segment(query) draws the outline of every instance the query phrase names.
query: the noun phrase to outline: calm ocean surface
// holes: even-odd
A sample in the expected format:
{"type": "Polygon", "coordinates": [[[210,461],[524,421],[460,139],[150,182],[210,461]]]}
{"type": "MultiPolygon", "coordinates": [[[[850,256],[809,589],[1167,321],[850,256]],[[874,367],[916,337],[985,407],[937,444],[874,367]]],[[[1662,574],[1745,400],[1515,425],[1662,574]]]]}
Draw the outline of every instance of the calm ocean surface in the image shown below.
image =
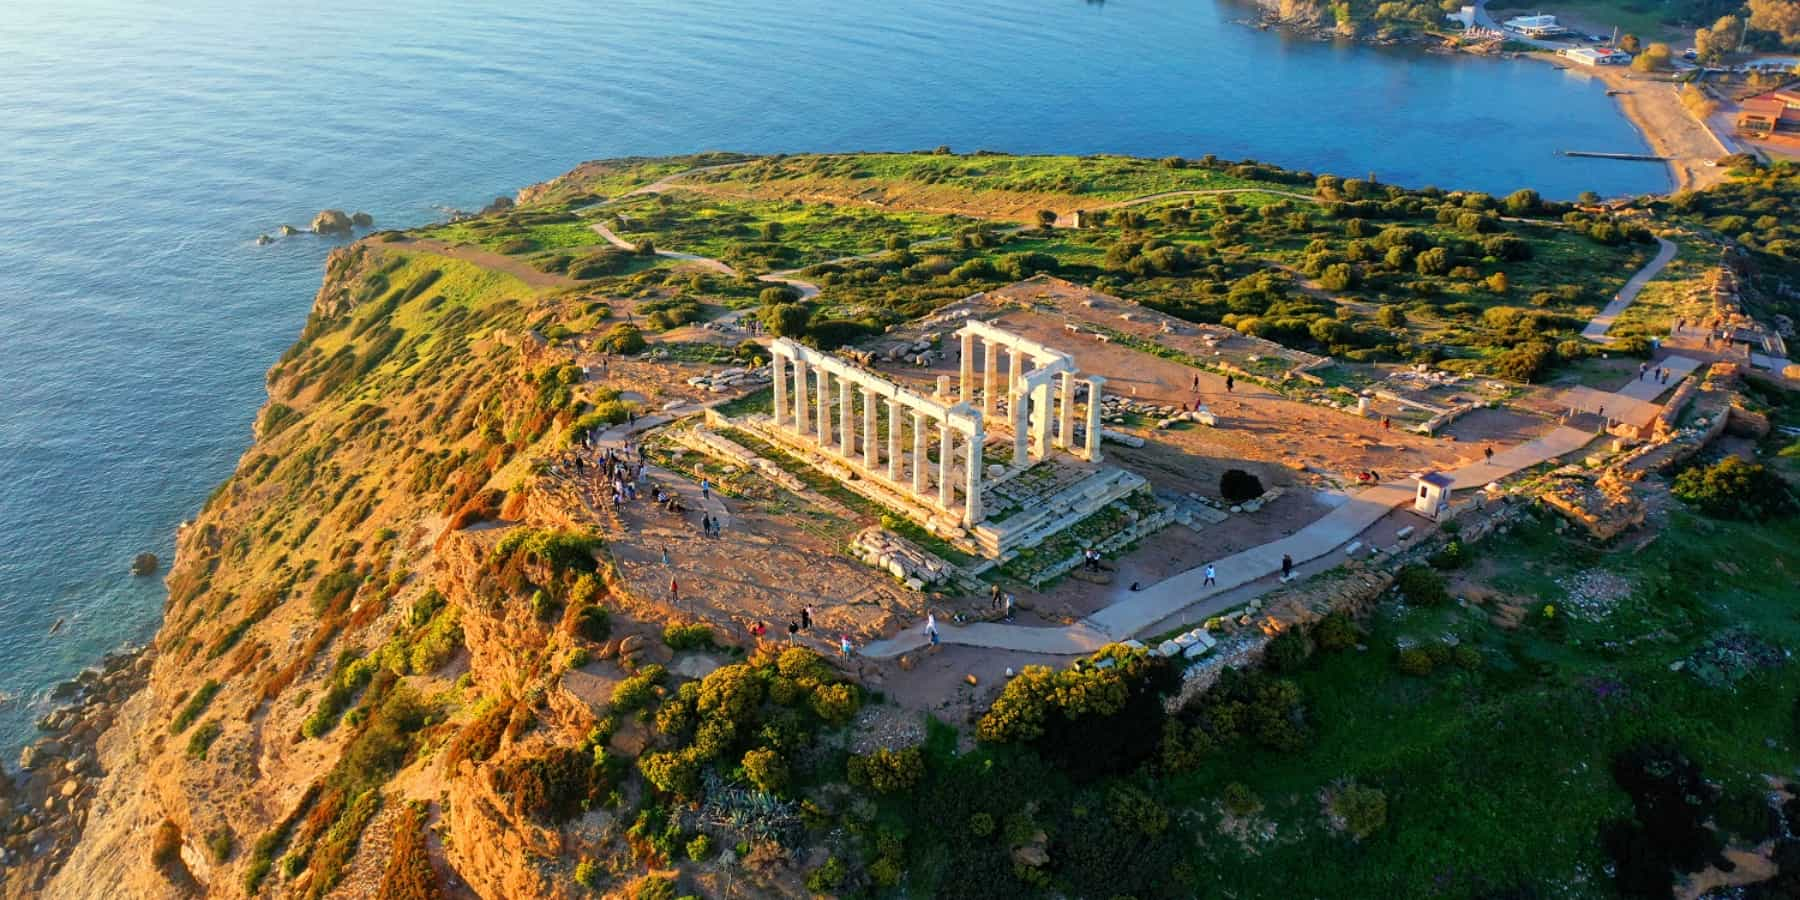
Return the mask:
{"type": "Polygon", "coordinates": [[[495,13],[474,2],[273,4],[13,0],[0,9],[0,750],[9,756],[47,706],[46,690],[118,645],[151,637],[165,596],[160,581],[125,574],[135,552],[172,556],[174,529],[232,469],[263,397],[262,375],[302,326],[330,242],[306,236],[256,248],[255,236],[329,206],[371,211],[382,226],[410,226],[436,218],[439,204],[469,208],[595,157],[723,149],[750,151],[953,148],[1240,157],[1395,182],[1509,191],[1526,185],[1563,199],[1589,188],[1606,195],[1665,190],[1669,179],[1658,166],[1554,157],[1555,149],[1647,151],[1596,82],[1540,64],[1437,57],[1293,40],[1233,23],[1249,11],[1217,2],[1022,0],[548,1],[535,13],[495,13]]]}

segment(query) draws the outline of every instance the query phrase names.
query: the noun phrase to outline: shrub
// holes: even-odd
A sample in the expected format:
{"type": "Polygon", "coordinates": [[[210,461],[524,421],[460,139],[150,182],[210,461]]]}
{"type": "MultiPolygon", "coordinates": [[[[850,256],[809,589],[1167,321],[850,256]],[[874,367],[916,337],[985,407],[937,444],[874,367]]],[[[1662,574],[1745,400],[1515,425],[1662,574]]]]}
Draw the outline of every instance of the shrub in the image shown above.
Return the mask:
{"type": "Polygon", "coordinates": [[[1345,832],[1355,841],[1361,842],[1382,829],[1386,823],[1387,804],[1384,793],[1378,789],[1354,785],[1348,785],[1338,790],[1331,800],[1331,812],[1342,821],[1345,832]]]}
{"type": "Polygon", "coordinates": [[[615,686],[611,698],[611,704],[617,712],[630,712],[648,705],[655,698],[655,687],[664,677],[666,670],[660,665],[652,664],[620,682],[615,686]]]}
{"type": "Polygon", "coordinates": [[[1441,575],[1426,566],[1418,564],[1411,564],[1401,569],[1396,576],[1395,583],[1408,603],[1413,605],[1428,607],[1440,605],[1449,599],[1445,581],[1441,575]]]}
{"type": "Polygon", "coordinates": [[[1690,467],[1678,475],[1673,486],[1675,496],[1712,517],[1750,521],[1761,521],[1793,514],[1797,505],[1793,491],[1781,477],[1760,464],[1747,462],[1736,456],[1728,456],[1711,465],[1690,467]]]}
{"type": "Polygon", "coordinates": [[[153,837],[151,856],[152,863],[168,877],[174,879],[179,871],[185,868],[180,858],[180,851],[182,844],[182,835],[179,826],[170,819],[165,818],[158,826],[153,837]]]}
{"type": "Polygon", "coordinates": [[[204,760],[213,742],[220,736],[222,729],[220,722],[215,718],[204,723],[194,731],[190,737],[185,751],[188,758],[204,760]]]}
{"type": "Polygon", "coordinates": [[[1490,367],[1494,374],[1507,379],[1524,383],[1533,383],[1544,374],[1555,361],[1555,352],[1549,343],[1542,341],[1529,341],[1502,352],[1493,358],[1490,367]]]}
{"type": "Polygon", "coordinates": [[[842,886],[847,876],[846,864],[836,856],[832,856],[823,864],[809,872],[805,880],[807,889],[817,894],[831,894],[842,886]]]}
{"type": "Polygon", "coordinates": [[[688,624],[670,623],[664,628],[663,639],[668,647],[676,651],[709,647],[713,642],[712,628],[706,623],[694,623],[688,624]]]}
{"type": "Polygon", "coordinates": [[[1221,476],[1220,487],[1221,497],[1230,503],[1237,504],[1256,498],[1265,492],[1259,478],[1243,469],[1227,469],[1221,476]]]}
{"type": "Polygon", "coordinates": [[[771,305],[765,304],[758,314],[759,321],[771,334],[781,337],[799,338],[805,334],[813,312],[810,306],[798,303],[782,302],[771,305]]]}
{"type": "Polygon", "coordinates": [[[687,856],[694,861],[702,861],[712,853],[712,840],[707,834],[700,834],[690,840],[686,846],[687,856]]]}
{"type": "Polygon", "coordinates": [[[577,864],[573,873],[573,879],[582,886],[591,889],[597,889],[605,877],[603,869],[590,857],[583,857],[577,864]]]}
{"type": "Polygon", "coordinates": [[[1462,568],[1468,564],[1470,555],[1466,547],[1460,539],[1452,539],[1441,548],[1430,556],[1428,562],[1432,567],[1442,570],[1450,570],[1462,568]]]}
{"type": "Polygon", "coordinates": [[[582,280],[592,279],[622,272],[630,263],[630,254],[622,250],[609,248],[569,261],[566,272],[571,278],[582,280]]]}
{"type": "Polygon", "coordinates": [[[207,834],[206,843],[210,857],[215,864],[222,864],[230,858],[234,849],[234,836],[229,827],[223,825],[207,834]]]}
{"type": "Polygon", "coordinates": [[[170,734],[179,734],[192,724],[207,707],[222,685],[215,680],[209,679],[192,694],[171,722],[170,734]]]}
{"type": "Polygon", "coordinates": [[[1397,658],[1397,668],[1404,674],[1416,677],[1424,677],[1430,675],[1434,668],[1431,657],[1425,650],[1418,648],[1412,648],[1400,652],[1397,658]]]}
{"type": "Polygon", "coordinates": [[[1312,636],[1319,651],[1336,652],[1353,648],[1361,639],[1361,634],[1353,619],[1347,614],[1340,611],[1326,615],[1313,627],[1312,636]]]}
{"type": "Polygon", "coordinates": [[[1300,628],[1288,628],[1271,640],[1265,651],[1265,661],[1273,671],[1285,673],[1297,671],[1305,665],[1313,650],[1312,643],[1300,628]]]}
{"type": "Polygon", "coordinates": [[[1483,658],[1479,650],[1466,644],[1457,646],[1452,653],[1452,658],[1455,664],[1464,669],[1473,671],[1480,668],[1483,663],[1483,658]]]}
{"type": "Polygon", "coordinates": [[[647,344],[640,330],[633,325],[621,323],[610,328],[599,342],[600,349],[613,354],[626,355],[642,352],[646,348],[647,344]]]}
{"type": "Polygon", "coordinates": [[[399,820],[392,829],[393,842],[388,862],[381,879],[378,896],[387,900],[438,900],[444,896],[435,872],[431,864],[424,831],[426,823],[422,804],[412,803],[407,805],[399,820]]]}
{"type": "Polygon", "coordinates": [[[587,604],[578,608],[571,619],[572,627],[575,633],[587,641],[604,642],[610,635],[610,614],[608,610],[596,604],[587,604]]]}
{"type": "Polygon", "coordinates": [[[695,799],[700,794],[700,769],[698,760],[691,751],[654,751],[644,754],[638,761],[638,767],[648,783],[661,792],[683,799],[695,799]]]}
{"type": "Polygon", "coordinates": [[[879,748],[866,755],[852,755],[847,759],[848,779],[853,785],[868,788],[880,794],[888,794],[911,789],[919,783],[924,773],[924,759],[922,749],[915,746],[896,750],[879,748]]]}
{"type": "Polygon", "coordinates": [[[764,748],[748,751],[741,761],[747,779],[759,790],[770,793],[779,793],[787,786],[789,775],[787,764],[775,750],[764,748]]]}
{"type": "Polygon", "coordinates": [[[677,900],[676,885],[673,880],[661,876],[651,875],[644,875],[634,886],[631,892],[631,900],[677,900]]]}
{"type": "Polygon", "coordinates": [[[1251,816],[1263,808],[1263,802],[1250,787],[1240,782],[1230,782],[1222,790],[1221,800],[1227,810],[1237,817],[1251,816]]]}
{"type": "Polygon", "coordinates": [[[848,721],[857,711],[859,704],[859,696],[855,686],[847,683],[819,684],[813,691],[810,698],[812,711],[826,722],[835,725],[840,725],[848,721]]]}

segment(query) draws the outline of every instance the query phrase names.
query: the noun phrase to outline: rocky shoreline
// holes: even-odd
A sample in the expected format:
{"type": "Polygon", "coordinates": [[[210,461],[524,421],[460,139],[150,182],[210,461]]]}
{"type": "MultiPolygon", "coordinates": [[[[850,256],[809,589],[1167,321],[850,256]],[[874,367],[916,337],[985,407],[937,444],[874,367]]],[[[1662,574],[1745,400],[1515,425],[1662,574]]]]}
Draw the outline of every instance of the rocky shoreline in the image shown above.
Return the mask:
{"type": "Polygon", "coordinates": [[[146,684],[154,655],[152,645],[110,652],[100,663],[54,689],[52,696],[63,704],[37,722],[42,735],[21,749],[15,773],[0,766],[0,879],[9,881],[22,876],[34,880],[54,871],[67,856],[86,824],[88,808],[95,794],[94,786],[103,775],[96,744],[114,721],[120,707],[146,684]]]}

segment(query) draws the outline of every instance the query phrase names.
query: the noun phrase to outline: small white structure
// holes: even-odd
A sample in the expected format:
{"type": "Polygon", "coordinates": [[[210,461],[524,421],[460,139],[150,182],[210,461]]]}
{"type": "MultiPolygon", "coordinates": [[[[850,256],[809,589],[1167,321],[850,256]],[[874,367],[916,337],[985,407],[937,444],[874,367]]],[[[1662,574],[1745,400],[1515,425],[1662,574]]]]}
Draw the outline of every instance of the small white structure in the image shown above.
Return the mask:
{"type": "Polygon", "coordinates": [[[1532,38],[1541,38],[1555,36],[1565,33],[1566,29],[1558,23],[1554,15],[1541,15],[1521,16],[1506,20],[1503,24],[1505,28],[1532,38]]]}
{"type": "Polygon", "coordinates": [[[1453,482],[1451,478],[1443,473],[1431,472],[1418,477],[1418,488],[1415,498],[1415,511],[1435,520],[1448,502],[1448,498],[1453,482]]]}
{"type": "Polygon", "coordinates": [[[1582,47],[1565,49],[1559,52],[1560,56],[1578,64],[1593,66],[1630,64],[1631,55],[1619,50],[1608,48],[1592,48],[1582,47]]]}

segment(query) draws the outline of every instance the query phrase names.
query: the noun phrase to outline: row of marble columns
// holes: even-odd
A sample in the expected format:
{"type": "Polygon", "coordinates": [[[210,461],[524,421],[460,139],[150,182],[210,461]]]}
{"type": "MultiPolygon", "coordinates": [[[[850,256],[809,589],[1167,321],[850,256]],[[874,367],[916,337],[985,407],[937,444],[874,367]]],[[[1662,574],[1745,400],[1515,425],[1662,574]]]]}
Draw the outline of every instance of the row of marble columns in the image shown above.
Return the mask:
{"type": "Polygon", "coordinates": [[[963,457],[961,518],[966,526],[981,521],[982,444],[985,438],[980,415],[959,406],[947,409],[866,374],[814,357],[778,341],[771,354],[775,425],[794,434],[813,437],[819,449],[831,453],[860,474],[885,480],[891,487],[947,512],[954,512],[957,456],[963,457]],[[935,427],[938,446],[935,480],[930,477],[929,440],[935,427]],[[886,404],[887,431],[884,463],[879,430],[880,406],[886,404]],[[903,452],[903,436],[910,418],[911,453],[903,452]],[[860,395],[860,436],[856,414],[860,395]],[[928,480],[936,484],[935,497],[930,491],[928,480]]]}
{"type": "Polygon", "coordinates": [[[966,404],[974,404],[976,340],[981,338],[983,359],[980,406],[985,420],[993,420],[999,396],[1009,397],[1009,416],[1014,439],[1014,465],[1027,466],[1031,457],[1044,458],[1052,446],[1078,454],[1090,462],[1100,462],[1102,389],[1106,379],[1095,375],[1079,376],[1065,356],[1047,362],[991,326],[978,332],[969,327],[959,332],[961,343],[959,399],[966,404]],[[1084,446],[1077,452],[1074,427],[1078,376],[1086,382],[1088,391],[1084,446]],[[1002,387],[999,354],[1004,349],[1008,356],[1009,370],[1002,387]],[[1052,393],[1059,402],[1053,407],[1052,393]]]}

